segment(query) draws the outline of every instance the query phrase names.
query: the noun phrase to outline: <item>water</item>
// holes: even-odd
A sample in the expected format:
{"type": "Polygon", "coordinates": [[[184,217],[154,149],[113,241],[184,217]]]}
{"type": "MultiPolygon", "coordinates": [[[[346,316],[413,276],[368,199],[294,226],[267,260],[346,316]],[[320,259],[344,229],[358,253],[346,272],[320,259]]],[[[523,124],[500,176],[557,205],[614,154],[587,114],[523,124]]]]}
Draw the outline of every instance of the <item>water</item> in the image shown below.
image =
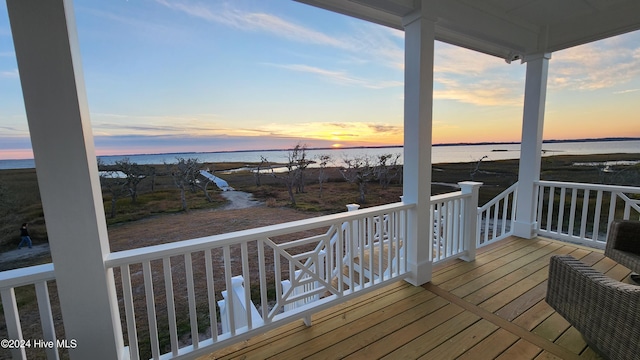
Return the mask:
{"type": "MultiPolygon", "coordinates": [[[[272,163],[287,163],[288,150],[264,150],[257,151],[160,154],[144,154],[124,156],[99,156],[103,163],[110,164],[127,157],[133,162],[140,164],[152,164],[175,163],[177,158],[196,158],[201,162],[242,162],[251,163],[260,162],[262,156],[272,163]]],[[[486,156],[486,161],[516,159],[520,157],[520,144],[478,144],[474,145],[435,145],[432,150],[432,160],[433,164],[444,163],[475,162],[486,156]]],[[[626,141],[596,141],[543,143],[543,156],[560,155],[575,155],[625,153],[640,153],[640,140],[630,140],[626,141]]],[[[385,147],[379,148],[321,149],[315,149],[307,150],[307,158],[315,160],[321,155],[330,155],[332,159],[330,166],[339,166],[343,164],[343,159],[365,156],[370,156],[375,160],[378,155],[391,154],[400,154],[400,163],[402,163],[403,147],[385,147]]],[[[34,168],[33,158],[28,160],[0,160],[0,169],[34,168]]]]}

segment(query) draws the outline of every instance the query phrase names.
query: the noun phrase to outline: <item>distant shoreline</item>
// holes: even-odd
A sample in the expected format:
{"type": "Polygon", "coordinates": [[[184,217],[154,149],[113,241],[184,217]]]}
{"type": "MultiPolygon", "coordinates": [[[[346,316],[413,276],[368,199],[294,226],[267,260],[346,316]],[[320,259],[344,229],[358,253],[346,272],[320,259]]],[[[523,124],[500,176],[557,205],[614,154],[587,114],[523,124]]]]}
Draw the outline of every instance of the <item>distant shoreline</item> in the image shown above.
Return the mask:
{"type": "MultiPolygon", "coordinates": [[[[198,154],[218,153],[222,154],[226,153],[261,152],[271,152],[288,151],[292,148],[282,148],[278,149],[255,149],[233,150],[211,151],[198,151],[180,152],[158,153],[125,154],[121,155],[101,155],[98,157],[125,156],[139,156],[162,155],[198,154]]],[[[564,139],[555,139],[543,140],[543,144],[565,143],[596,142],[625,141],[640,141],[640,137],[609,137],[605,138],[564,139]]],[[[356,146],[334,147],[307,147],[306,150],[335,150],[358,149],[400,148],[404,148],[404,145],[373,145],[369,146],[356,146]]],[[[521,142],[511,141],[513,142],[470,142],[444,143],[432,144],[433,147],[462,146],[503,145],[517,145],[521,142]]]]}
{"type": "MultiPolygon", "coordinates": [[[[184,156],[204,156],[211,155],[220,157],[226,154],[274,153],[290,151],[292,149],[261,149],[259,150],[236,150],[214,151],[171,152],[167,153],[150,153],[115,155],[99,155],[98,158],[105,160],[132,157],[132,158],[149,157],[164,157],[168,158],[184,156]]],[[[458,147],[483,147],[496,146],[497,148],[485,150],[494,154],[519,151],[516,147],[521,142],[478,142],[474,143],[460,142],[458,143],[449,143],[433,144],[432,147],[436,149],[446,149],[458,147]],[[498,148],[505,145],[508,149],[498,148]]],[[[623,143],[636,141],[640,141],[640,137],[607,137],[605,138],[563,139],[553,139],[543,140],[543,144],[582,144],[616,142],[623,143]]],[[[317,147],[307,148],[307,150],[312,152],[325,151],[348,151],[361,150],[365,151],[369,150],[374,151],[378,149],[402,149],[405,145],[381,145],[379,146],[324,147],[317,147]]],[[[2,159],[0,162],[0,169],[10,169],[35,168],[34,159],[2,159]]],[[[554,150],[546,149],[542,152],[546,154],[564,150],[554,150]]],[[[468,161],[478,160],[469,157],[468,161]]],[[[594,152],[595,155],[603,152],[594,152]]],[[[232,163],[236,160],[230,160],[232,163]]]]}

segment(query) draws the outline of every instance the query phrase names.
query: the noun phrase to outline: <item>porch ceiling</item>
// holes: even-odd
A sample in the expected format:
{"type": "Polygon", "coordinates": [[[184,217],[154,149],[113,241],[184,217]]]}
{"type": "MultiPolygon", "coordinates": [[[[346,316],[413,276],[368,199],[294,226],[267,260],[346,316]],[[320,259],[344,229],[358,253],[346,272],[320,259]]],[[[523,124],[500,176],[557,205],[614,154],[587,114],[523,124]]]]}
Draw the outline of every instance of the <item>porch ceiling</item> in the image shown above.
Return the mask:
{"type": "MultiPolygon", "coordinates": [[[[640,1],[636,0],[426,0],[430,7],[429,13],[436,19],[436,39],[448,43],[503,58],[508,61],[524,58],[528,55],[545,52],[553,52],[640,29],[640,1]]],[[[295,0],[297,1],[394,28],[403,30],[402,18],[420,8],[422,1],[418,0],[295,0]]]]}

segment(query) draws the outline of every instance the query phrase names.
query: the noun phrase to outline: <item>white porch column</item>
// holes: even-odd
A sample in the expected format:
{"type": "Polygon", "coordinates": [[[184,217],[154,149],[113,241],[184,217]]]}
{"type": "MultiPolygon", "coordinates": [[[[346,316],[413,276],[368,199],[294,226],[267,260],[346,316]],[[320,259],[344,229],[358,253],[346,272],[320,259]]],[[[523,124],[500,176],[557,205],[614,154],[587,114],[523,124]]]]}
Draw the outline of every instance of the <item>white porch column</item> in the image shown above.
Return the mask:
{"type": "Polygon", "coordinates": [[[415,211],[410,212],[407,237],[408,255],[408,264],[411,275],[407,281],[415,285],[421,285],[431,280],[432,264],[429,258],[429,230],[433,219],[430,219],[431,169],[432,125],[435,21],[426,17],[426,2],[423,1],[422,9],[404,18],[405,38],[405,86],[404,119],[404,159],[403,182],[403,202],[417,204],[415,211]]]}
{"type": "Polygon", "coordinates": [[[35,160],[36,168],[55,272],[65,331],[65,339],[76,341],[77,347],[69,351],[71,359],[122,359],[123,341],[112,272],[105,270],[104,260],[110,251],[84,83],[80,62],[80,54],[71,0],[8,0],[7,3],[35,160]]]}
{"type": "Polygon", "coordinates": [[[551,56],[549,52],[525,59],[527,62],[523,119],[521,147],[518,182],[518,197],[515,222],[514,223],[514,235],[525,238],[533,238],[536,234],[536,203],[534,182],[540,179],[541,155],[548,70],[548,63],[551,56]]]}

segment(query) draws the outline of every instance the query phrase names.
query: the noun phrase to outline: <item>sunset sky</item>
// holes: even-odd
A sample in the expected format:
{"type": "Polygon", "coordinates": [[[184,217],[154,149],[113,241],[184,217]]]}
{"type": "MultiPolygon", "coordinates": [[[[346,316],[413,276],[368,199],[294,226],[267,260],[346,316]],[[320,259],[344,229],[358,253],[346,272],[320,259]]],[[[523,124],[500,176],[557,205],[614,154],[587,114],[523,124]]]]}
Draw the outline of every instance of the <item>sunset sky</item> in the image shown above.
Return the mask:
{"type": "MultiPolygon", "coordinates": [[[[221,151],[289,148],[300,142],[315,147],[402,144],[404,33],[287,0],[180,1],[164,0],[74,0],[86,88],[98,155],[203,151],[221,151]]],[[[612,137],[640,137],[640,31],[553,54],[550,62],[544,139],[566,139],[612,137]]],[[[436,43],[433,143],[520,141],[525,66],[442,43],[436,43]]],[[[26,118],[5,1],[0,1],[0,159],[32,158],[26,118]]]]}

